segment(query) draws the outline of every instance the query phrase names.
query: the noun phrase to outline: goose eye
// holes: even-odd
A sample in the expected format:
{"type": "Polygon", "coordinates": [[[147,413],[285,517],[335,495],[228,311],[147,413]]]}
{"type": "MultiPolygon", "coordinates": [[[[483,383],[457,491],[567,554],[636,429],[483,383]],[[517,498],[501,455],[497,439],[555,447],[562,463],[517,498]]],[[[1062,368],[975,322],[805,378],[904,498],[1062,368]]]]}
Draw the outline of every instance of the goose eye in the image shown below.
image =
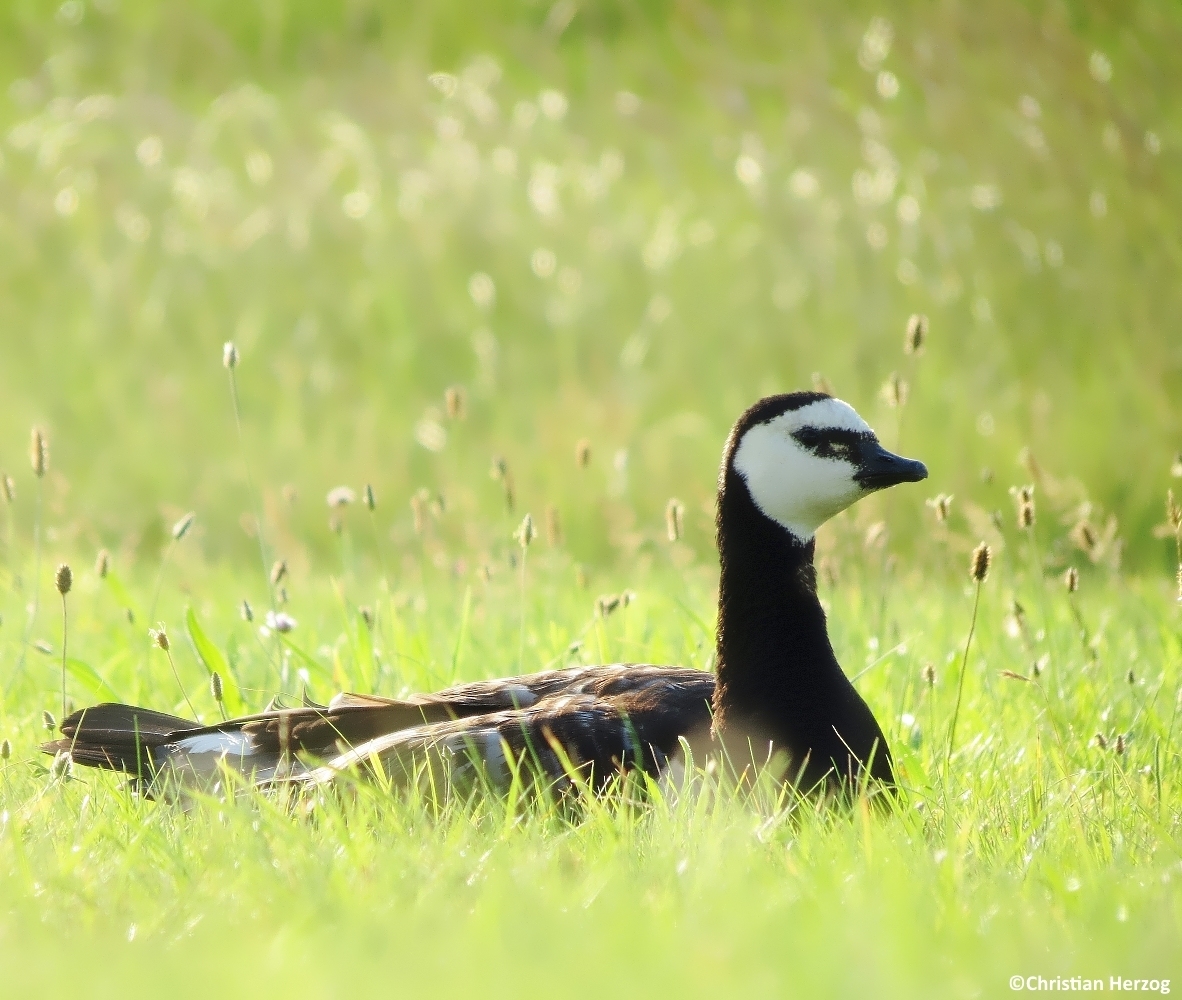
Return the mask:
{"type": "Polygon", "coordinates": [[[792,436],[803,446],[811,450],[816,448],[821,442],[821,434],[816,428],[806,427],[795,431],[792,436]]]}

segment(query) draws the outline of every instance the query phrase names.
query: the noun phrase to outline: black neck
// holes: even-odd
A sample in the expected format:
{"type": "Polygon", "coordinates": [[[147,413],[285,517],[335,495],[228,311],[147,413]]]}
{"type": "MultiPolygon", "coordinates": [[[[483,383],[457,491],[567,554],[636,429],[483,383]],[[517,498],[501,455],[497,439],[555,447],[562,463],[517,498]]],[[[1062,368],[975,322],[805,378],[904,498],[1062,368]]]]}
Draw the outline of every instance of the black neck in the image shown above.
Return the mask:
{"type": "Polygon", "coordinates": [[[714,705],[714,728],[730,745],[735,737],[765,746],[768,742],[790,754],[792,768],[803,768],[802,783],[813,786],[829,772],[856,776],[863,765],[873,759],[872,775],[889,783],[893,777],[884,737],[874,717],[841,670],[828,637],[825,614],[817,597],[813,539],[804,543],[755,507],[743,479],[728,464],[719,492],[717,519],[721,567],[717,648],[717,681],[714,705]]]}

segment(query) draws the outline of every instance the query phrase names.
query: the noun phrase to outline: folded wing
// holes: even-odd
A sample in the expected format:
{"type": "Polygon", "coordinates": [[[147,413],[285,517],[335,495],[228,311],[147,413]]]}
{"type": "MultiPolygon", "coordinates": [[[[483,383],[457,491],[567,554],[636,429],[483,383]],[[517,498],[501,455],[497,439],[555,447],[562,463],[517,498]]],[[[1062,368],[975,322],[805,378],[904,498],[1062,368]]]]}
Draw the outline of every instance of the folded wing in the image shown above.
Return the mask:
{"type": "Polygon", "coordinates": [[[416,780],[428,769],[445,771],[452,780],[478,779],[503,788],[517,772],[526,782],[540,779],[560,787],[579,782],[597,790],[616,773],[640,769],[656,778],[679,749],[681,736],[696,742],[708,736],[714,678],[704,672],[647,667],[628,667],[627,672],[597,673],[579,679],[521,709],[486,713],[392,732],[352,747],[325,764],[298,777],[301,782],[319,783],[334,780],[341,772],[380,769],[386,778],[399,785],[416,780]]]}
{"type": "Polygon", "coordinates": [[[601,783],[611,771],[636,766],[656,774],[682,735],[708,729],[715,677],[708,673],[677,668],[621,664],[568,669],[454,686],[443,691],[397,699],[355,694],[339,694],[329,705],[282,708],[202,728],[175,716],[124,705],[104,704],[74,713],[62,723],[63,738],[42,746],[49,753],[68,752],[78,763],[128,772],[151,784],[166,773],[186,784],[214,776],[220,767],[231,766],[261,783],[281,778],[317,781],[359,764],[380,761],[391,775],[410,773],[416,757],[465,769],[479,766],[499,782],[509,773],[509,762],[528,758],[531,769],[558,778],[572,765],[601,783]]]}

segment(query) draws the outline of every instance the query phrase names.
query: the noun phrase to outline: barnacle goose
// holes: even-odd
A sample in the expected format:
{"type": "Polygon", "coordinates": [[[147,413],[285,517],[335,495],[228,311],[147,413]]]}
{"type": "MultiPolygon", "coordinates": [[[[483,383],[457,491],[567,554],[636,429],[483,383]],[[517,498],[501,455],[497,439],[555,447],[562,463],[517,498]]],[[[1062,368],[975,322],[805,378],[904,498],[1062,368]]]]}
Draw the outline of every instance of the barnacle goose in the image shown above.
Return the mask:
{"type": "Polygon", "coordinates": [[[766,397],[742,414],[727,439],[718,485],[716,520],[720,564],[716,673],[665,666],[621,664],[580,667],[463,685],[397,700],[370,695],[340,694],[327,706],[305,704],[199,728],[183,718],[124,705],[104,704],[74,713],[61,726],[63,738],[43,746],[48,753],[69,753],[78,764],[128,771],[150,792],[211,778],[228,765],[257,782],[326,782],[345,770],[381,767],[395,782],[423,773],[423,763],[445,767],[453,778],[479,773],[494,785],[505,785],[513,772],[533,774],[561,785],[577,778],[598,789],[615,773],[640,768],[655,776],[678,764],[687,744],[699,763],[715,750],[743,771],[778,754],[786,776],[804,790],[847,787],[868,777],[889,788],[894,780],[891,757],[877,720],[838,665],[828,635],[813,563],[816,530],[823,522],[874,491],[927,478],[925,465],[885,451],[868,425],[848,404],[817,391],[766,397]]]}

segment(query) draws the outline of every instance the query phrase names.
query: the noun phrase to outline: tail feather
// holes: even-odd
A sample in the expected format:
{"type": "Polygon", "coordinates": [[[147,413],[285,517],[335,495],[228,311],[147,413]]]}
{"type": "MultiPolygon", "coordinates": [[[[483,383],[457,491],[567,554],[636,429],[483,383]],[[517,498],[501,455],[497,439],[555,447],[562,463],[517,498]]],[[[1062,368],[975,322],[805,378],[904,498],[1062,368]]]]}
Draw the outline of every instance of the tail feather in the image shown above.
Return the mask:
{"type": "Polygon", "coordinates": [[[114,703],[104,703],[75,712],[63,721],[61,728],[63,738],[44,744],[41,749],[48,754],[69,753],[76,763],[145,776],[151,772],[152,750],[173,740],[178,734],[198,728],[192,721],[152,710],[114,703]]]}

